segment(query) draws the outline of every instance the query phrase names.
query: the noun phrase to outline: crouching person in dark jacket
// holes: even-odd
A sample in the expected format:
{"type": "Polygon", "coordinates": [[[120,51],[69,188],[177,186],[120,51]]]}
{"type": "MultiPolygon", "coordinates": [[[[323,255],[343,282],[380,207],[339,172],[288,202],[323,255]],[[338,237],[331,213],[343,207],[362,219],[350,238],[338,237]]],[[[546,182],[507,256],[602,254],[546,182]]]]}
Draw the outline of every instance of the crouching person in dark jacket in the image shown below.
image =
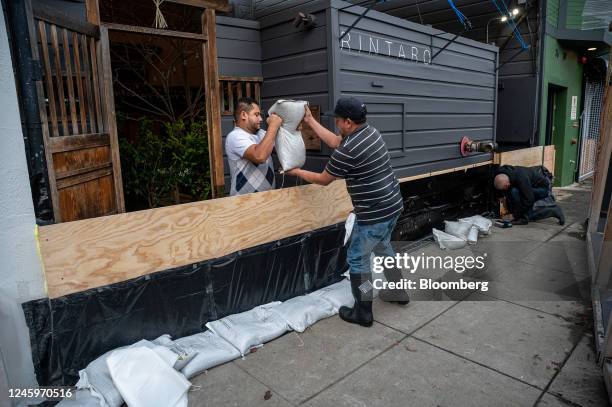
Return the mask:
{"type": "Polygon", "coordinates": [[[529,167],[525,167],[505,165],[500,167],[494,179],[494,185],[496,190],[503,192],[509,205],[513,218],[513,222],[517,224],[525,224],[529,221],[535,221],[551,217],[558,218],[560,226],[564,224],[565,220],[563,213],[560,207],[556,205],[539,208],[534,208],[534,203],[549,196],[552,188],[551,181],[545,174],[542,166],[529,167]]]}

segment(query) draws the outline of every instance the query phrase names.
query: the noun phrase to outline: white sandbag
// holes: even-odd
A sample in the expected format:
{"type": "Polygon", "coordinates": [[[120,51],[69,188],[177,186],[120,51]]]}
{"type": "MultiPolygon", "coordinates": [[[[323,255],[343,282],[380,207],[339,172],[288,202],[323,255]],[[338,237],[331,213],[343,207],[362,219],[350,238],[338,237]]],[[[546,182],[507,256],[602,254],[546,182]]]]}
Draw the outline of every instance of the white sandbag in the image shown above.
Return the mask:
{"type": "Polygon", "coordinates": [[[467,240],[468,244],[476,244],[478,239],[479,234],[479,230],[477,226],[473,225],[472,225],[469,232],[468,231],[467,240]]]}
{"type": "Polygon", "coordinates": [[[213,332],[211,330],[174,340],[176,344],[195,356],[180,370],[188,379],[204,371],[213,367],[230,361],[240,357],[240,353],[235,347],[213,332]]]}
{"type": "Polygon", "coordinates": [[[174,353],[170,354],[160,349],[160,346],[166,347],[172,344],[170,336],[166,334],[152,341],[142,340],[128,346],[112,350],[102,355],[90,363],[86,368],[79,371],[79,380],[75,386],[79,389],[88,390],[92,396],[98,399],[100,407],[120,407],[124,401],[120,393],[113,382],[107,367],[106,360],[113,351],[134,347],[145,347],[157,350],[157,352],[175,360],[175,367],[181,367],[180,363],[178,363],[179,355],[174,353]]]}
{"type": "Polygon", "coordinates": [[[467,236],[471,228],[472,224],[464,222],[444,221],[445,225],[445,228],[444,232],[453,236],[467,240],[467,236]]]}
{"type": "Polygon", "coordinates": [[[153,349],[138,346],[116,350],[106,360],[107,365],[114,384],[129,407],[187,407],[187,391],[192,385],[184,376],[172,368],[175,361],[162,359],[153,349]]]}
{"type": "Polygon", "coordinates": [[[68,399],[64,399],[57,404],[56,403],[56,407],[96,407],[100,406],[100,402],[98,398],[94,397],[88,389],[78,389],[74,391],[75,397],[68,399]]]}
{"type": "Polygon", "coordinates": [[[469,223],[477,227],[480,233],[488,236],[491,232],[492,220],[479,215],[469,217],[460,219],[457,221],[465,223],[469,223]]]}
{"type": "Polygon", "coordinates": [[[296,168],[300,168],[304,165],[306,158],[306,154],[305,145],[300,131],[289,131],[281,127],[278,132],[275,145],[277,155],[283,171],[287,171],[296,168]]]}
{"type": "Polygon", "coordinates": [[[228,316],[218,320],[206,323],[206,327],[216,334],[224,339],[235,347],[243,356],[248,353],[251,349],[278,337],[289,330],[287,323],[277,314],[271,312],[270,309],[281,302],[274,302],[256,307],[251,310],[238,314],[228,316]]]}
{"type": "Polygon", "coordinates": [[[355,212],[351,212],[348,216],[345,222],[345,234],[344,241],[343,245],[346,245],[351,236],[354,225],[356,218],[355,212]]]}
{"type": "Polygon", "coordinates": [[[298,128],[304,116],[307,102],[303,101],[285,100],[278,100],[268,111],[269,114],[275,113],[284,120],[278,132],[275,144],[275,148],[283,171],[287,171],[295,168],[299,168],[304,165],[306,158],[306,153],[305,146],[301,132],[298,128]]]}
{"type": "Polygon", "coordinates": [[[452,249],[450,250],[459,249],[465,247],[467,243],[466,239],[460,238],[446,233],[437,229],[433,228],[432,232],[434,236],[434,239],[438,244],[441,249],[452,249]]]}
{"type": "Polygon", "coordinates": [[[342,281],[328,286],[311,293],[307,295],[321,298],[331,304],[336,314],[341,306],[345,306],[352,307],[354,304],[354,298],[352,294],[350,282],[348,279],[343,279],[342,281]]]}
{"type": "Polygon", "coordinates": [[[187,349],[181,346],[177,341],[173,341],[169,335],[165,334],[154,340],[152,342],[159,345],[163,346],[171,351],[177,355],[177,359],[174,365],[174,369],[180,371],[197,356],[197,351],[191,349],[187,349]]]}
{"type": "Polygon", "coordinates": [[[305,107],[309,103],[305,101],[287,100],[280,99],[273,105],[268,109],[268,114],[276,114],[282,118],[282,127],[289,131],[293,131],[297,130],[305,115],[305,107]]]}
{"type": "Polygon", "coordinates": [[[322,319],[330,317],[336,313],[332,304],[320,297],[315,296],[303,295],[288,300],[272,308],[271,311],[277,314],[294,330],[298,332],[304,332],[305,329],[322,319]]]}
{"type": "MultiPolygon", "coordinates": [[[[116,350],[112,350],[102,355],[93,361],[83,370],[79,371],[79,380],[76,384],[77,389],[88,389],[94,397],[98,399],[101,407],[120,407],[124,401],[120,393],[114,384],[110,375],[106,362],[107,358],[116,350]]],[[[145,340],[142,340],[127,347],[122,347],[118,349],[123,349],[131,347],[152,347],[157,346],[153,343],[145,340]]]]}

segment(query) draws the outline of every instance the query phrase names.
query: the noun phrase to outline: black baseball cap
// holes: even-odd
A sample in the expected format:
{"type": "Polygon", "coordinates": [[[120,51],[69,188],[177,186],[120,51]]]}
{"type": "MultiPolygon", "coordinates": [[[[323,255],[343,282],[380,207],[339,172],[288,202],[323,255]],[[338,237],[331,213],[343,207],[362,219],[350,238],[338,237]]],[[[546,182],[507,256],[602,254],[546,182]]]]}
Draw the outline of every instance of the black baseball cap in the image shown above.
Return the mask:
{"type": "Polygon", "coordinates": [[[356,122],[360,122],[366,120],[367,110],[366,105],[361,101],[353,97],[343,97],[338,100],[335,107],[334,111],[326,113],[326,115],[331,116],[350,119],[356,122]]]}

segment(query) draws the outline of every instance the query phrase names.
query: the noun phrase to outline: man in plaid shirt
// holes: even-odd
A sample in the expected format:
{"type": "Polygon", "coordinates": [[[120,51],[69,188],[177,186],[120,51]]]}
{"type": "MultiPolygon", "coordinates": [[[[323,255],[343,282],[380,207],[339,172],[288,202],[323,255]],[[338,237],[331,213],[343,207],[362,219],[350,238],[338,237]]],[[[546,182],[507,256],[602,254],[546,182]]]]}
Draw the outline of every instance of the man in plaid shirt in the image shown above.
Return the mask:
{"type": "Polygon", "coordinates": [[[249,97],[238,100],[234,112],[235,128],[228,134],[225,145],[230,169],[231,183],[230,196],[270,190],[275,188],[275,177],[271,155],[279,128],[283,121],[278,115],[272,114],[267,120],[268,127],[266,132],[260,128],[262,120],[261,111],[257,101],[249,97]]]}

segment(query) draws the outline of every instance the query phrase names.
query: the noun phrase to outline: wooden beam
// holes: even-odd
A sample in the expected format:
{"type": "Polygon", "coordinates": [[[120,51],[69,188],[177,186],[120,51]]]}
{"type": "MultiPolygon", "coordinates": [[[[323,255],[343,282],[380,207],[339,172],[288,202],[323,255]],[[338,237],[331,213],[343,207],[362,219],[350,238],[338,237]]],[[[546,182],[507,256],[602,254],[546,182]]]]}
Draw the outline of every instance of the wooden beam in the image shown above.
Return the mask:
{"type": "Polygon", "coordinates": [[[400,183],[412,181],[425,178],[456,172],[461,171],[465,171],[474,168],[493,164],[493,160],[489,160],[479,163],[471,164],[459,167],[450,168],[448,169],[431,172],[416,175],[408,177],[401,178],[398,180],[400,183]]]}
{"type": "Polygon", "coordinates": [[[99,38],[99,28],[94,24],[87,22],[83,22],[54,8],[39,1],[34,1],[32,6],[33,8],[33,14],[35,19],[44,21],[50,24],[52,24],[80,33],[96,38],[99,38]]]}
{"type": "Polygon", "coordinates": [[[105,165],[103,166],[99,166],[91,167],[65,177],[61,178],[60,179],[58,175],[57,186],[58,190],[64,189],[91,181],[107,176],[112,176],[113,170],[110,166],[105,165]]]}
{"type": "Polygon", "coordinates": [[[54,298],[72,293],[123,281],[158,271],[220,257],[244,249],[307,232],[344,221],[353,208],[344,181],[336,181],[326,187],[309,185],[192,203],[47,226],[40,227],[40,244],[47,282],[49,297],[54,298]]]}
{"type": "Polygon", "coordinates": [[[125,212],[125,205],[120,160],[118,136],[116,122],[113,85],[113,78],[111,65],[109,33],[107,27],[101,27],[100,40],[97,45],[97,49],[100,78],[103,87],[102,92],[102,102],[104,110],[106,128],[104,130],[109,134],[112,158],[116,209],[119,214],[125,212]]]}
{"type": "Polygon", "coordinates": [[[98,0],[86,0],[86,7],[87,21],[92,24],[99,26],[100,25],[99,10],[99,4],[98,0]]]}
{"type": "Polygon", "coordinates": [[[222,81],[241,82],[263,82],[263,78],[261,77],[250,77],[232,76],[220,75],[218,79],[222,81]]]}
{"type": "Polygon", "coordinates": [[[228,0],[166,0],[166,2],[192,6],[194,7],[205,8],[225,12],[231,11],[231,6],[228,0]]]}
{"type": "Polygon", "coordinates": [[[201,34],[177,31],[147,27],[121,24],[113,23],[102,22],[101,26],[105,27],[111,30],[137,33],[153,35],[175,37],[203,41],[207,39],[206,35],[201,34]]]}
{"type": "Polygon", "coordinates": [[[58,137],[52,138],[49,142],[49,147],[52,153],[64,152],[96,147],[109,146],[110,142],[109,134],[105,133],[100,134],[75,135],[66,137],[58,137]]]}
{"type": "Polygon", "coordinates": [[[224,190],[224,178],[221,119],[221,109],[219,96],[221,91],[219,77],[217,56],[215,10],[213,9],[207,9],[203,14],[203,26],[208,40],[203,44],[205,83],[207,115],[209,154],[210,170],[211,174],[213,197],[223,196],[224,190]]]}

